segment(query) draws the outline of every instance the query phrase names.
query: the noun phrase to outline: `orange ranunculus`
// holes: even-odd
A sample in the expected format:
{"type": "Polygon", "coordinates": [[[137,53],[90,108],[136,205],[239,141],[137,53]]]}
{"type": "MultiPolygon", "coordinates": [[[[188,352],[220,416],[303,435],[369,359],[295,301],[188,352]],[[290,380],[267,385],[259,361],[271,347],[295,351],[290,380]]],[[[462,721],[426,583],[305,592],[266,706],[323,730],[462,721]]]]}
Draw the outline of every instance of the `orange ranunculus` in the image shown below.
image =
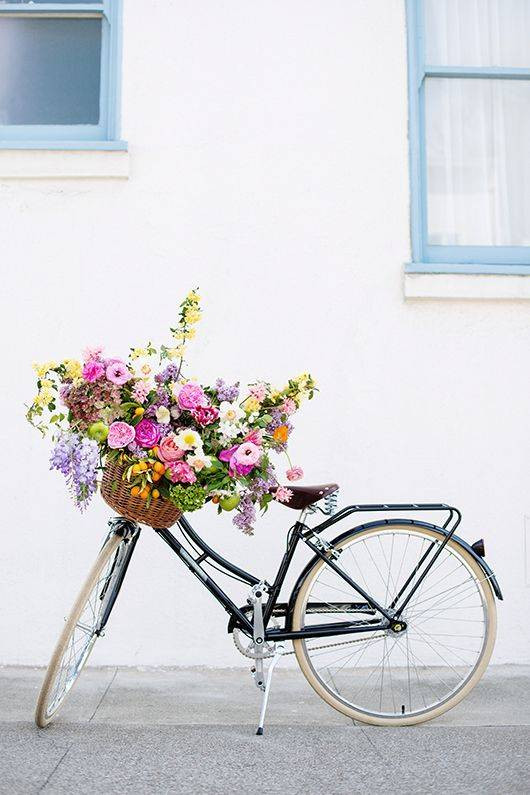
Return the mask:
{"type": "Polygon", "coordinates": [[[286,425],[281,425],[273,431],[273,436],[274,440],[280,443],[284,443],[287,442],[288,436],[288,429],[286,425]]]}

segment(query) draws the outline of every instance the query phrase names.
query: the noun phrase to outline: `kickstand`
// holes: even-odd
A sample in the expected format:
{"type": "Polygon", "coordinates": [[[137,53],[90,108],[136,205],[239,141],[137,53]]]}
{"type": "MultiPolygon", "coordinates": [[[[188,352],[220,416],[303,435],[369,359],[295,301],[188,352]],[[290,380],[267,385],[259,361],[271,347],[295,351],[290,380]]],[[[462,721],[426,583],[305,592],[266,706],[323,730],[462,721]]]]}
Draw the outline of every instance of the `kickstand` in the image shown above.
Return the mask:
{"type": "Polygon", "coordinates": [[[264,725],[265,717],[268,701],[274,669],[281,657],[284,651],[284,646],[279,642],[276,646],[274,655],[268,669],[266,682],[263,694],[262,703],[258,727],[255,735],[263,735],[264,731],[264,725]]]}

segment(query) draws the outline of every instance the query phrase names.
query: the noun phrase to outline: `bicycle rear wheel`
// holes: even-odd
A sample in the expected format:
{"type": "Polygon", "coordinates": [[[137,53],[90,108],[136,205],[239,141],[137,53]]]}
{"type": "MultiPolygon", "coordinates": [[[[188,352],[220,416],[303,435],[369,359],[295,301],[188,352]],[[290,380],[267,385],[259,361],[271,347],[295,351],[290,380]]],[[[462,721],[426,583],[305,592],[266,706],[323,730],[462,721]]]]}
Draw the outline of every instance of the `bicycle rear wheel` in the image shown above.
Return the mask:
{"type": "Polygon", "coordinates": [[[110,597],[115,598],[113,591],[118,565],[122,557],[120,551],[125,545],[122,536],[116,533],[111,533],[105,542],[77,598],[67,619],[49,663],[37,702],[35,717],[36,725],[42,728],[48,725],[56,715],[79,676],[95,644],[102,616],[110,597]]]}
{"type": "MultiPolygon", "coordinates": [[[[398,635],[390,629],[374,630],[369,623],[383,618],[378,614],[368,617],[354,616],[344,607],[359,601],[359,594],[322,560],[317,561],[301,585],[293,611],[293,630],[314,624],[358,621],[367,625],[364,633],[293,641],[297,658],[303,673],[317,693],[331,706],[353,719],[377,725],[409,725],[429,720],[449,710],[470,692],[485,671],[494,646],[496,630],[496,611],[495,598],[487,576],[475,559],[457,543],[450,539],[400,617],[406,622],[406,630],[398,635]],[[315,615],[311,603],[328,604],[327,616],[315,615]]],[[[427,528],[405,525],[379,525],[347,536],[333,547],[341,554],[336,564],[383,606],[390,606],[431,544],[431,557],[444,539],[440,534],[427,528]]],[[[415,584],[416,573],[405,593],[415,584]]]]}

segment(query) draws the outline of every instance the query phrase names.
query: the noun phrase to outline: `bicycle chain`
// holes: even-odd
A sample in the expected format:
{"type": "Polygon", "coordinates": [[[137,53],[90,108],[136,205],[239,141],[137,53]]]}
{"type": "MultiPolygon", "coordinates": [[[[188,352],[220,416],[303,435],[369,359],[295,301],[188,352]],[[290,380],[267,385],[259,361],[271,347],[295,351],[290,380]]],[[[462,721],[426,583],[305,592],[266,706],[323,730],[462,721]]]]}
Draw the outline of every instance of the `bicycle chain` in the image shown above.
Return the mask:
{"type": "MultiPolygon", "coordinates": [[[[244,656],[251,659],[256,659],[255,655],[248,653],[247,649],[242,644],[239,639],[239,634],[245,634],[236,628],[233,630],[233,637],[234,643],[238,651],[244,656]]],[[[311,651],[315,651],[339,646],[350,645],[356,643],[366,642],[367,638],[361,638],[348,641],[339,642],[312,647],[311,651]]],[[[287,656],[295,654],[295,650],[287,652],[284,652],[283,656],[287,656]]],[[[264,655],[261,659],[267,659],[273,657],[273,653],[264,655]]],[[[383,636],[384,632],[380,634],[383,636]]],[[[372,636],[372,638],[377,636],[372,636]]]]}

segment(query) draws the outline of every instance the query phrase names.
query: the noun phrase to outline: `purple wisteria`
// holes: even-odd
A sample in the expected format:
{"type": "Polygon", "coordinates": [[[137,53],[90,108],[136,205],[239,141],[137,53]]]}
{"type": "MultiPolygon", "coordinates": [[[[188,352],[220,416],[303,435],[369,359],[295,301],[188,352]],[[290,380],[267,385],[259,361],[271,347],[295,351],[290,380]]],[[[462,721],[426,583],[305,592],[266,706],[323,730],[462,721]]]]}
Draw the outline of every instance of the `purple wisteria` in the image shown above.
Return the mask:
{"type": "Polygon", "coordinates": [[[64,432],[57,441],[50,458],[50,468],[60,471],[66,479],[67,484],[78,507],[84,511],[97,488],[97,473],[99,466],[99,449],[96,441],[79,435],[75,433],[64,432]]]}

